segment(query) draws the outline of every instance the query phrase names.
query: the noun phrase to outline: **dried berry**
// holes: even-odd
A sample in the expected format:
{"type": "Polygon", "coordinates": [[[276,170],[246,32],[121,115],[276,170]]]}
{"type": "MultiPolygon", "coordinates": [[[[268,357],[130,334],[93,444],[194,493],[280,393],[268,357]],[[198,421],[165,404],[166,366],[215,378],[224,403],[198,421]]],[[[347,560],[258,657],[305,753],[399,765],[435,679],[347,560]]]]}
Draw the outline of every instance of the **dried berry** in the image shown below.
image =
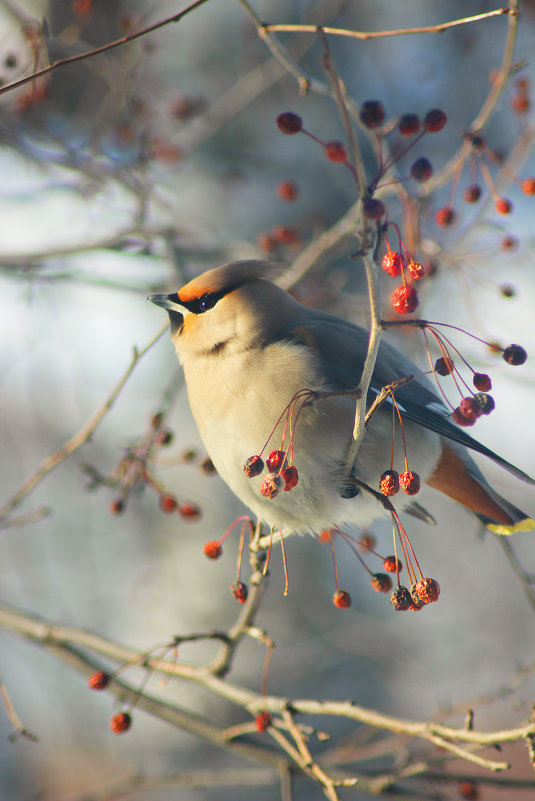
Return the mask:
{"type": "Polygon", "coordinates": [[[195,504],[190,502],[185,502],[180,504],[178,508],[178,512],[183,518],[190,519],[195,519],[201,516],[201,511],[199,507],[195,504]]]}
{"type": "Polygon", "coordinates": [[[277,124],[281,132],[288,135],[298,134],[302,129],[302,119],[297,114],[290,112],[280,114],[277,118],[277,124]]]}
{"type": "Polygon", "coordinates": [[[334,162],[346,162],[348,157],[346,149],[342,142],[335,141],[334,142],[330,142],[325,145],[325,153],[328,159],[334,162]]]}
{"type": "Polygon", "coordinates": [[[382,201],[374,198],[366,198],[363,202],[363,213],[366,218],[373,220],[380,220],[386,213],[386,209],[382,201]]]}
{"type": "Polygon", "coordinates": [[[409,314],[415,311],[419,304],[416,291],[413,286],[404,285],[400,285],[394,292],[391,299],[394,310],[399,314],[409,314]]]}
{"type": "Polygon", "coordinates": [[[426,604],[437,601],[440,594],[440,586],[438,582],[431,578],[423,578],[415,583],[414,588],[418,598],[426,604]]]}
{"type": "Polygon", "coordinates": [[[166,493],[162,493],[159,497],[159,507],[162,511],[166,513],[170,513],[174,512],[177,507],[177,499],[173,495],[166,493]]]}
{"type": "Polygon", "coordinates": [[[382,493],[387,496],[391,496],[397,493],[399,490],[400,485],[398,472],[394,470],[386,470],[381,476],[379,486],[382,493]]]}
{"type": "Polygon", "coordinates": [[[293,202],[298,198],[299,194],[299,188],[295,182],[288,180],[286,180],[279,183],[277,187],[277,194],[279,198],[285,201],[289,202],[293,202]]]}
{"type": "Polygon", "coordinates": [[[162,429],[157,432],[154,442],[158,446],[167,446],[172,442],[173,438],[173,434],[170,430],[166,429],[162,429]]]}
{"type": "Polygon", "coordinates": [[[454,210],[450,207],[440,207],[435,214],[435,219],[438,225],[442,227],[447,227],[453,224],[455,218],[455,214],[454,210]]]}
{"type": "Polygon", "coordinates": [[[248,595],[248,589],[246,584],[240,581],[234,581],[231,586],[231,591],[234,597],[239,603],[243,604],[246,602],[248,595]]]}
{"type": "Polygon", "coordinates": [[[338,608],[343,609],[348,609],[351,605],[351,600],[350,596],[348,592],[344,590],[340,590],[333,594],[333,604],[338,608]]]}
{"type": "Polygon", "coordinates": [[[432,166],[429,160],[424,157],[420,157],[411,165],[411,174],[414,179],[419,182],[423,182],[427,180],[432,176],[433,170],[432,166]]]}
{"type": "Polygon", "coordinates": [[[487,415],[491,413],[495,408],[495,402],[492,396],[482,392],[476,394],[475,397],[479,403],[481,414],[487,415]]]}
{"type": "Polygon", "coordinates": [[[423,127],[427,132],[434,133],[443,129],[447,121],[447,116],[441,109],[431,109],[426,115],[423,122],[423,127]]]}
{"type": "Polygon", "coordinates": [[[465,417],[470,417],[474,416],[476,420],[481,414],[481,410],[478,401],[475,396],[469,396],[462,399],[459,405],[460,413],[465,417]]]}
{"type": "Polygon", "coordinates": [[[389,251],[384,254],[382,261],[382,268],[390,275],[394,277],[399,277],[404,271],[406,267],[406,260],[403,254],[393,251],[389,251]]]}
{"type": "Polygon", "coordinates": [[[391,604],[396,611],[405,611],[409,609],[412,603],[411,595],[406,587],[398,586],[390,595],[391,604]]]}
{"type": "Polygon", "coordinates": [[[284,479],[279,475],[271,472],[262,483],[260,489],[261,494],[268,499],[272,499],[278,495],[284,488],[284,479]]]}
{"type": "Polygon", "coordinates": [[[266,465],[269,471],[273,473],[277,473],[282,467],[285,461],[286,457],[286,452],[279,450],[273,450],[269,455],[266,461],[266,465]]]}
{"type": "Polygon", "coordinates": [[[411,276],[414,280],[419,280],[425,277],[426,271],[422,264],[411,259],[408,264],[408,269],[411,276]]]}
{"type": "Polygon", "coordinates": [[[111,718],[110,723],[111,730],[116,734],[121,734],[131,728],[132,722],[132,718],[130,714],[126,713],[118,713],[111,718]]]}
{"type": "Polygon", "coordinates": [[[452,415],[452,419],[457,425],[465,427],[471,426],[475,424],[477,417],[475,416],[467,416],[463,415],[459,406],[453,410],[452,415]]]}
{"type": "Polygon", "coordinates": [[[478,201],[481,196],[482,191],[480,186],[476,184],[472,184],[466,188],[463,194],[463,199],[468,203],[474,203],[478,201]]]}
{"type": "Polygon", "coordinates": [[[375,591],[380,592],[386,593],[390,591],[392,587],[392,581],[389,575],[382,573],[371,574],[371,580],[372,586],[375,591]]]}
{"type": "Polygon", "coordinates": [[[267,730],[267,729],[271,723],[272,717],[268,712],[264,711],[256,715],[255,722],[255,726],[257,731],[262,733],[267,730]]]}
{"type": "Polygon", "coordinates": [[[101,670],[95,672],[89,677],[88,682],[89,687],[94,690],[102,690],[106,688],[109,684],[111,680],[110,675],[101,670]]]}
{"type": "Polygon", "coordinates": [[[420,130],[421,124],[419,118],[416,114],[409,113],[404,115],[400,118],[398,126],[400,134],[404,136],[411,136],[415,134],[420,130]]]}
{"type": "Polygon", "coordinates": [[[221,544],[217,541],[210,541],[204,544],[203,550],[208,559],[214,560],[218,559],[222,555],[223,551],[221,544]]]}
{"type": "Polygon", "coordinates": [[[377,128],[384,122],[386,114],[383,104],[379,101],[374,100],[370,100],[363,103],[360,109],[359,114],[361,122],[367,127],[371,129],[377,128]]]}
{"type": "Polygon", "coordinates": [[[398,573],[402,571],[403,567],[402,562],[393,555],[391,555],[384,558],[383,562],[383,566],[385,570],[389,573],[398,573]]]}
{"type": "Polygon", "coordinates": [[[422,601],[419,597],[416,591],[416,583],[413,583],[409,589],[412,601],[410,608],[413,612],[421,608],[426,604],[422,601]]]}
{"type": "Polygon", "coordinates": [[[448,357],[441,357],[436,360],[434,368],[436,373],[442,376],[450,375],[454,369],[454,362],[448,357]]]}
{"type": "Polygon", "coordinates": [[[521,345],[513,344],[506,347],[503,352],[503,357],[505,361],[509,364],[516,366],[524,364],[527,359],[527,352],[521,345]]]}
{"type": "Polygon", "coordinates": [[[486,374],[478,373],[474,373],[473,380],[473,384],[475,388],[484,393],[489,392],[492,388],[492,383],[490,377],[486,374]]]}
{"type": "Polygon", "coordinates": [[[495,202],[495,208],[498,213],[505,215],[507,215],[511,213],[513,209],[513,204],[508,199],[503,197],[498,197],[495,202]]]}
{"type": "Polygon", "coordinates": [[[292,465],[287,467],[282,471],[281,475],[285,483],[284,491],[289,491],[295,487],[298,483],[299,479],[297,470],[295,466],[292,465]]]}
{"type": "Polygon", "coordinates": [[[259,455],[254,455],[247,459],[244,465],[243,469],[245,473],[248,477],[254,477],[258,475],[263,471],[264,467],[264,463],[262,459],[259,455]]]}
{"type": "Polygon", "coordinates": [[[416,495],[420,490],[420,477],[416,472],[409,470],[400,473],[399,478],[399,484],[402,491],[409,495],[416,495]]]}
{"type": "Polygon", "coordinates": [[[526,179],[522,181],[521,188],[523,193],[530,196],[535,194],[535,178],[531,177],[526,179]]]}

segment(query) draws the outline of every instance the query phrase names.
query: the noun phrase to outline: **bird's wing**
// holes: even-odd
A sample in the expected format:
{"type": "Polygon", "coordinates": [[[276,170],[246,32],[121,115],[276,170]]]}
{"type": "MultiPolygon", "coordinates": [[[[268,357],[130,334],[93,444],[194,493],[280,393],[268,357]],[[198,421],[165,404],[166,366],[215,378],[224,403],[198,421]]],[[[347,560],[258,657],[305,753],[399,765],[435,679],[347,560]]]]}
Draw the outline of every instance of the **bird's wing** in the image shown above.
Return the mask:
{"type": "MultiPolygon", "coordinates": [[[[395,390],[395,398],[402,416],[448,439],[488,457],[519,478],[530,483],[535,483],[528,475],[474,439],[452,421],[449,409],[435,391],[433,385],[417,366],[399,351],[386,342],[382,342],[370,387],[369,402],[373,401],[383,387],[402,377],[415,375],[413,380],[395,390]]],[[[308,308],[306,315],[296,319],[294,324],[285,330],[284,337],[312,349],[320,363],[320,370],[325,377],[327,387],[331,389],[349,389],[357,387],[360,379],[368,343],[368,331],[334,316],[308,308]]]]}

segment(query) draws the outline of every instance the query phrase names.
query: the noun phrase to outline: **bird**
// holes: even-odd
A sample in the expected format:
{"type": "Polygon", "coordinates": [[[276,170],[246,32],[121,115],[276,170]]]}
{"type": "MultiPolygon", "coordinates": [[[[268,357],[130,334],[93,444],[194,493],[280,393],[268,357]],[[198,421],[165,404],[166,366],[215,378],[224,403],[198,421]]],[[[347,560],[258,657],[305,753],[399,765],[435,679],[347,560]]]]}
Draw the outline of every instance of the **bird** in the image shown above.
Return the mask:
{"type": "MultiPolygon", "coordinates": [[[[215,267],[192,279],[176,293],[151,295],[148,299],[168,312],[171,338],[184,373],[190,407],[202,441],[217,471],[236,496],[266,525],[285,534],[310,534],[351,525],[362,527],[389,513],[379,490],[382,475],[390,467],[399,473],[410,468],[422,482],[470,510],[486,527],[501,535],[535,527],[535,521],[495,491],[469,454],[470,449],[487,457],[523,481],[534,484],[535,480],[476,440],[452,420],[451,412],[421,369],[388,342],[381,341],[367,399],[368,408],[386,386],[400,384],[369,419],[364,438],[348,473],[345,460],[352,437],[356,400],[349,395],[359,384],[367,352],[369,331],[330,313],[304,306],[275,283],[282,265],[262,260],[241,260],[215,267]],[[280,479],[284,465],[293,467],[291,487],[280,479]],[[274,453],[269,473],[260,454],[274,453]]],[[[404,495],[405,511],[434,523],[424,507],[404,495]]]]}

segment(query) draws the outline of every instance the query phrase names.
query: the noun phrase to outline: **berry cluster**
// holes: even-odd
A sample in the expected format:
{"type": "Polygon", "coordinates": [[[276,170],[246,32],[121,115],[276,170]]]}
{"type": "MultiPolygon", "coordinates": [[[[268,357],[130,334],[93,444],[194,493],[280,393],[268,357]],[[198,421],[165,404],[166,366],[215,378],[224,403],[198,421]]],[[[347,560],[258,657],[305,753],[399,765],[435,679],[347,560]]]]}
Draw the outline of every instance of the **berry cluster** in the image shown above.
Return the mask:
{"type": "Polygon", "coordinates": [[[332,550],[336,590],[333,596],[333,603],[337,608],[346,609],[351,606],[351,598],[347,590],[340,589],[333,539],[335,535],[340,536],[349,546],[369,574],[372,587],[376,592],[389,593],[393,608],[399,611],[417,611],[427,604],[437,601],[440,593],[440,586],[435,579],[424,577],[421,570],[407,535],[396,513],[393,511],[394,535],[394,547],[396,551],[396,534],[398,534],[406,561],[410,584],[409,588],[400,584],[400,574],[403,570],[403,564],[396,554],[381,557],[375,550],[375,539],[368,533],[360,540],[356,540],[345,532],[338,529],[332,529],[322,532],[318,538],[320,542],[328,542],[332,550]],[[359,554],[355,546],[373,554],[381,560],[384,572],[372,572],[359,554]],[[393,582],[391,577],[394,573],[397,578],[397,586],[392,592],[393,582]]]}
{"type": "Polygon", "coordinates": [[[385,241],[387,250],[383,257],[381,264],[383,270],[392,277],[401,277],[403,282],[393,293],[391,299],[392,306],[398,314],[405,315],[413,313],[419,305],[418,296],[412,282],[420,280],[425,277],[426,271],[422,264],[413,259],[403,242],[397,225],[391,224],[397,231],[399,242],[399,250],[392,250],[387,236],[385,234],[385,241]]]}
{"type": "MultiPolygon", "coordinates": [[[[156,493],[160,510],[166,514],[177,512],[185,520],[194,520],[200,518],[201,510],[195,503],[188,501],[181,502],[158,482],[151,472],[150,465],[155,462],[158,454],[161,449],[169,446],[173,441],[173,433],[168,429],[163,427],[164,414],[160,412],[152,417],[148,431],[135,446],[128,447],[115,468],[109,476],[104,476],[93,466],[85,464],[81,467],[91,480],[88,488],[92,490],[104,485],[119,490],[120,494],[110,503],[110,512],[117,516],[125,511],[128,499],[132,495],[138,495],[147,487],[156,493]]],[[[200,463],[201,470],[207,474],[215,471],[210,460],[205,458],[200,463]]],[[[196,460],[196,453],[188,452],[184,457],[184,461],[190,462],[196,460]]]]}

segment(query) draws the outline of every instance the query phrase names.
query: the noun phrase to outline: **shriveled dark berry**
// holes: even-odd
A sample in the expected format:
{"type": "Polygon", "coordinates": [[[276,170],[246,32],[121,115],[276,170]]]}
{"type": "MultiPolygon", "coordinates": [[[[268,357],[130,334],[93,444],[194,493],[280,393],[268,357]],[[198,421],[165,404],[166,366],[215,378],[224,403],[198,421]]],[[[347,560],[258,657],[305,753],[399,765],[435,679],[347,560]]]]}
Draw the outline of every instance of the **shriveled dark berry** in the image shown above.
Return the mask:
{"type": "Polygon", "coordinates": [[[380,101],[374,100],[364,101],[360,109],[359,114],[361,122],[368,128],[373,129],[381,126],[385,119],[386,114],[384,106],[380,101]]]}
{"type": "Polygon", "coordinates": [[[412,603],[412,599],[408,589],[403,586],[398,586],[390,595],[391,604],[396,611],[405,611],[409,609],[412,603]]]}
{"type": "Polygon", "coordinates": [[[366,198],[363,202],[363,213],[366,218],[373,220],[380,220],[386,213],[386,208],[381,200],[374,198],[366,198]]]}
{"type": "Polygon", "coordinates": [[[264,467],[264,463],[262,459],[259,455],[254,455],[249,458],[245,463],[243,469],[245,473],[248,477],[253,477],[259,475],[263,471],[264,467]]]}
{"type": "Polygon", "coordinates": [[[419,118],[416,114],[409,113],[401,116],[398,125],[400,134],[404,136],[411,136],[415,134],[420,130],[421,124],[419,118]]]}
{"type": "Polygon", "coordinates": [[[286,457],[286,453],[281,450],[273,450],[269,455],[266,461],[266,465],[269,471],[274,473],[279,472],[285,461],[286,457]]]}
{"type": "Polygon", "coordinates": [[[431,109],[426,115],[423,122],[423,126],[426,131],[432,133],[440,131],[446,125],[447,119],[446,113],[439,109],[431,109]]]}
{"type": "Polygon", "coordinates": [[[432,165],[428,159],[424,157],[420,157],[411,165],[411,174],[414,179],[419,182],[427,181],[432,176],[433,170],[432,165]]]}
{"type": "Polygon", "coordinates": [[[371,580],[372,586],[375,591],[380,592],[386,593],[390,591],[392,587],[392,579],[388,574],[384,573],[377,573],[370,576],[371,580]]]}
{"type": "Polygon", "coordinates": [[[490,377],[486,374],[479,373],[475,373],[473,377],[473,384],[475,388],[484,393],[489,392],[492,388],[492,383],[490,377]]]}
{"type": "Polygon", "coordinates": [[[414,495],[418,493],[420,489],[420,477],[416,472],[409,470],[400,473],[399,478],[399,485],[403,492],[408,495],[414,495]]]}
{"type": "Polygon", "coordinates": [[[294,113],[290,112],[281,113],[277,118],[277,124],[281,132],[288,135],[298,134],[302,129],[302,121],[301,117],[294,113]]]}
{"type": "Polygon", "coordinates": [[[231,591],[234,597],[239,603],[243,604],[246,602],[248,595],[248,589],[246,584],[240,581],[234,581],[231,586],[231,591]]]}
{"type": "Polygon", "coordinates": [[[488,394],[482,392],[475,395],[480,407],[481,414],[487,415],[491,413],[495,408],[495,402],[492,396],[488,394]]]}
{"type": "Polygon", "coordinates": [[[527,359],[527,352],[521,345],[513,344],[506,347],[503,352],[503,357],[505,361],[509,364],[516,366],[524,364],[527,359]]]}
{"type": "Polygon", "coordinates": [[[446,376],[451,374],[454,369],[454,362],[448,357],[439,357],[436,361],[434,366],[435,372],[442,376],[446,376]]]}

